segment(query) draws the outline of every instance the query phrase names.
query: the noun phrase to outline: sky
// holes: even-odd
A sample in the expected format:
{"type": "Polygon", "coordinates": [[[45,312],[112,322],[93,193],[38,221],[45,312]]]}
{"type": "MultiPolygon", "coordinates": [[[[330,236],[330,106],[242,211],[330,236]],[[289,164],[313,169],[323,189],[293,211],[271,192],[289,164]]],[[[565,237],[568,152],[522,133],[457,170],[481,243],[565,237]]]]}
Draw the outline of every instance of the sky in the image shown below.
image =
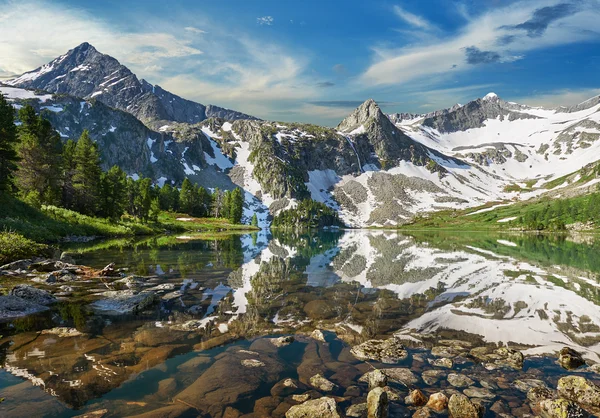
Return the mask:
{"type": "Polygon", "coordinates": [[[0,0],[0,77],[5,78],[34,69],[87,40],[99,50],[116,58],[141,77],[187,99],[230,108],[268,120],[307,122],[334,126],[364,100],[373,98],[386,113],[401,112],[423,113],[444,108],[495,92],[503,99],[533,105],[555,106],[576,104],[600,93],[600,0],[292,0],[164,1],[148,0],[58,1],[0,0]]]}

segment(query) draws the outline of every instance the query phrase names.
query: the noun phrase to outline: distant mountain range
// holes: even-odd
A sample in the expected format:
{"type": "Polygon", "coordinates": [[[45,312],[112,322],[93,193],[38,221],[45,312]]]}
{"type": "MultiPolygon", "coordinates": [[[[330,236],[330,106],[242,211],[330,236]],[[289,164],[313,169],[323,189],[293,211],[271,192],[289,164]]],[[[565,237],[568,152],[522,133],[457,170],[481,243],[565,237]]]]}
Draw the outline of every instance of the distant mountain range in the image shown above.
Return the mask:
{"type": "Polygon", "coordinates": [[[458,209],[493,202],[507,204],[518,199],[584,193],[595,188],[600,179],[578,176],[579,170],[600,160],[600,95],[573,107],[538,108],[505,101],[493,93],[465,104],[426,114],[384,114],[373,100],[367,100],[339,124],[335,129],[307,124],[262,121],[239,112],[188,101],[136,77],[115,59],[85,43],[40,68],[8,81],[0,89],[18,107],[29,101],[49,119],[64,138],[77,138],[85,128],[99,144],[107,168],[117,163],[132,176],[145,175],[162,185],[166,182],[178,184],[186,177],[208,187],[232,188],[236,185],[245,189],[247,220],[257,211],[261,225],[267,225],[271,215],[295,205],[298,199],[310,197],[337,209],[346,223],[352,226],[391,226],[409,222],[415,215],[442,209],[458,209]]]}

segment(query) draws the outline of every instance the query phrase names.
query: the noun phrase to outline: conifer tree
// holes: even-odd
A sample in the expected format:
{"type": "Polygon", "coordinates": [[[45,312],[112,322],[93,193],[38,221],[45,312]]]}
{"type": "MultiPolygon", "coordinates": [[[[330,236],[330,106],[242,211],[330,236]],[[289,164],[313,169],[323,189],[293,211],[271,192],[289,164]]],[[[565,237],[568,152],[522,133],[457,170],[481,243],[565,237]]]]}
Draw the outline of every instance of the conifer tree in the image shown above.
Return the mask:
{"type": "Polygon", "coordinates": [[[190,214],[192,213],[194,206],[194,189],[193,185],[187,177],[183,182],[179,195],[179,200],[180,210],[185,213],[190,214]]]}
{"type": "Polygon", "coordinates": [[[258,219],[256,213],[254,213],[251,220],[251,226],[258,227],[258,219]]]}
{"type": "Polygon", "coordinates": [[[241,223],[243,212],[243,203],[244,201],[242,192],[240,188],[236,188],[230,193],[229,202],[229,212],[228,217],[231,223],[237,224],[241,223]]]}
{"type": "Polygon", "coordinates": [[[100,183],[101,174],[100,157],[97,145],[91,139],[87,130],[85,130],[77,142],[74,152],[73,163],[74,163],[73,186],[75,198],[75,210],[88,215],[93,215],[97,212],[99,205],[100,183]]]}
{"type": "Polygon", "coordinates": [[[101,184],[100,215],[107,218],[114,219],[120,218],[125,212],[127,200],[127,177],[125,172],[119,167],[115,165],[107,172],[101,174],[101,184]]]}
{"type": "Polygon", "coordinates": [[[60,183],[62,175],[61,164],[62,143],[59,135],[53,128],[50,122],[36,115],[35,110],[28,105],[19,110],[19,117],[22,123],[18,130],[19,142],[17,146],[17,151],[20,160],[16,176],[16,182],[23,197],[32,204],[58,204],[60,200],[60,183]]]}
{"type": "Polygon", "coordinates": [[[10,103],[0,93],[0,192],[5,191],[11,191],[13,188],[13,180],[14,172],[17,168],[16,164],[18,157],[15,148],[17,141],[17,129],[14,120],[14,109],[10,103]]]}

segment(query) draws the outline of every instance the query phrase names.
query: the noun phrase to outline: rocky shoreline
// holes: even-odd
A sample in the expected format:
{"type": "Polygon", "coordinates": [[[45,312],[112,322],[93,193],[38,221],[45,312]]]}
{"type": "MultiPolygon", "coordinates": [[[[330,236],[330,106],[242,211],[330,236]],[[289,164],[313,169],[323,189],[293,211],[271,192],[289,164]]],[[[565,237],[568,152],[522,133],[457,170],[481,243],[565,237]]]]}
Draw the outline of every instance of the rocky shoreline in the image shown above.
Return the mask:
{"type": "MultiPolygon", "coordinates": [[[[235,318],[220,324],[208,317],[209,310],[203,307],[204,317],[170,315],[168,320],[139,322],[123,327],[117,321],[124,316],[143,318],[162,304],[179,300],[191,286],[200,296],[204,289],[177,278],[177,285],[162,278],[130,275],[111,264],[101,270],[73,264],[66,256],[61,260],[23,260],[0,267],[3,286],[13,286],[0,300],[0,319],[4,322],[54,310],[55,305],[68,300],[85,298],[85,308],[97,315],[76,327],[63,324],[10,337],[0,337],[0,343],[13,359],[2,365],[12,374],[23,377],[53,393],[68,404],[82,409],[88,400],[100,398],[83,416],[185,417],[189,416],[236,417],[417,417],[451,416],[455,418],[500,417],[570,418],[596,416],[600,413],[600,366],[587,361],[575,350],[565,346],[556,356],[524,356],[519,346],[503,347],[465,339],[426,335],[407,331],[375,338],[322,321],[309,324],[264,328],[258,334],[242,329],[242,319],[235,318]],[[156,390],[134,403],[102,401],[102,395],[117,388],[134,374],[157,369],[169,358],[178,361],[175,375],[164,372],[156,390]],[[29,360],[37,348],[36,343],[44,346],[47,363],[33,363],[29,360]],[[91,393],[87,387],[96,385],[98,369],[111,379],[91,393]],[[90,323],[114,324],[114,331],[99,333],[90,323]],[[76,382],[81,386],[64,386],[64,380],[76,382]],[[60,363],[64,369],[49,370],[60,363]],[[85,366],[82,359],[90,361],[91,366],[85,366]],[[76,391],[89,391],[84,397],[76,391]]],[[[19,399],[18,409],[7,409],[7,416],[17,416],[28,409],[27,403],[7,389],[1,394],[8,401],[19,399]]]]}

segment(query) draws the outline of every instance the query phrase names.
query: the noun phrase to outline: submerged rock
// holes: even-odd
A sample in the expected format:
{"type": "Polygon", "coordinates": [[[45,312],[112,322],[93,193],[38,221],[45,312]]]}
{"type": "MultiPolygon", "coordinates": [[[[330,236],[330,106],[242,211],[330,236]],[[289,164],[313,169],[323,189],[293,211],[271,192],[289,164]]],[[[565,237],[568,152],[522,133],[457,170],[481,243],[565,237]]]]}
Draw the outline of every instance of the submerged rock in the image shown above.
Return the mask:
{"type": "Polygon", "coordinates": [[[558,362],[561,366],[567,370],[573,370],[578,368],[586,364],[583,358],[580,353],[574,350],[569,347],[563,347],[559,353],[558,362]]]}
{"type": "Polygon", "coordinates": [[[569,400],[559,398],[561,399],[548,399],[541,401],[539,406],[541,418],[583,418],[588,417],[587,413],[575,403],[569,400]]]}
{"type": "Polygon", "coordinates": [[[389,409],[387,392],[383,388],[377,387],[369,392],[367,398],[367,414],[368,418],[387,418],[389,409]]]}
{"type": "Polygon", "coordinates": [[[76,329],[75,328],[63,327],[55,327],[57,328],[47,329],[42,331],[42,334],[49,334],[64,338],[67,337],[74,337],[83,336],[84,334],[76,329]]]}
{"type": "Polygon", "coordinates": [[[286,418],[313,418],[318,417],[323,418],[327,417],[336,418],[341,418],[341,415],[337,405],[334,399],[329,397],[323,397],[321,398],[307,401],[299,405],[292,406],[285,414],[286,418]]]}
{"type": "Polygon", "coordinates": [[[467,396],[460,394],[453,394],[450,398],[448,404],[448,408],[450,413],[453,418],[479,418],[483,416],[483,409],[480,405],[472,403],[467,396]]]}
{"type": "Polygon", "coordinates": [[[0,320],[5,320],[17,318],[41,312],[50,309],[46,306],[28,301],[12,295],[8,296],[0,296],[0,320]]]}
{"type": "Polygon", "coordinates": [[[93,302],[90,306],[95,310],[107,314],[125,314],[136,313],[145,309],[151,306],[158,300],[156,295],[152,292],[141,292],[137,293],[132,290],[124,290],[120,291],[108,291],[100,294],[106,298],[93,302]]]}
{"type": "Polygon", "coordinates": [[[47,291],[40,289],[27,285],[17,285],[10,291],[10,295],[15,296],[21,299],[40,305],[46,306],[51,304],[57,302],[57,299],[47,291]]]}
{"type": "Polygon", "coordinates": [[[241,363],[244,367],[253,368],[261,367],[265,367],[265,363],[259,360],[255,359],[245,359],[241,360],[241,363]]]}
{"type": "Polygon", "coordinates": [[[279,397],[283,397],[291,395],[299,391],[302,384],[294,379],[290,378],[287,378],[282,380],[277,383],[272,387],[270,392],[272,396],[279,397]]]}
{"type": "Polygon", "coordinates": [[[527,398],[532,402],[538,402],[545,399],[550,399],[554,397],[554,392],[548,388],[544,387],[532,387],[527,394],[527,398]]]}
{"type": "Polygon", "coordinates": [[[399,383],[407,387],[411,387],[418,383],[419,379],[417,375],[413,373],[410,369],[406,368],[390,368],[388,369],[382,369],[383,373],[393,382],[399,383]]]}
{"type": "Polygon", "coordinates": [[[393,337],[386,340],[369,340],[351,349],[351,353],[358,359],[363,361],[372,360],[388,364],[395,364],[407,358],[408,354],[398,338],[393,337]]]}
{"type": "Polygon", "coordinates": [[[465,375],[456,373],[450,373],[447,378],[448,382],[453,386],[455,387],[462,388],[471,386],[476,382],[465,375]]]}
{"type": "Polygon", "coordinates": [[[557,387],[559,395],[582,404],[594,407],[600,407],[600,387],[582,376],[566,376],[559,379],[557,387]]]}
{"type": "Polygon", "coordinates": [[[367,403],[360,403],[352,405],[346,409],[346,415],[347,417],[356,418],[366,418],[367,416],[367,403]]]}

